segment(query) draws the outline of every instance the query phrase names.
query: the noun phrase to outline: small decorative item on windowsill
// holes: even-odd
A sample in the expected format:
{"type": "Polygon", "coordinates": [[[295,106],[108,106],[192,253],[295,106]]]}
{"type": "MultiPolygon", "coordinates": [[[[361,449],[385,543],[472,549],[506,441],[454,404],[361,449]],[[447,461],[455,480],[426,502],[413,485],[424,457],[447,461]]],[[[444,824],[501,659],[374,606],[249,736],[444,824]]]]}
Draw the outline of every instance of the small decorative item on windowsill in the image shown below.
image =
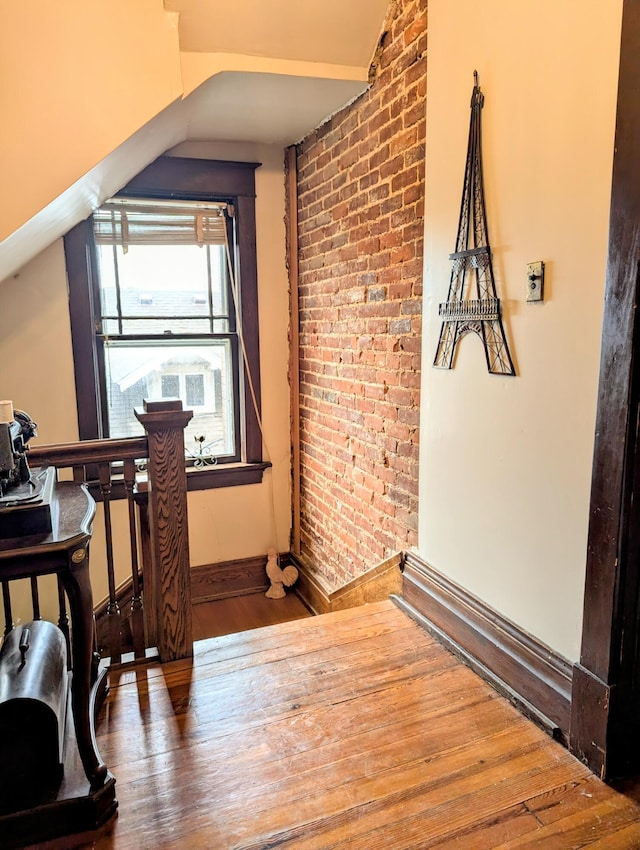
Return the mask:
{"type": "Polygon", "coordinates": [[[279,567],[276,549],[270,548],[267,554],[266,572],[270,582],[270,588],[266,591],[265,596],[272,599],[280,599],[286,596],[285,586],[288,587],[292,586],[298,578],[298,569],[292,565],[288,565],[283,568],[279,567]]]}
{"type": "Polygon", "coordinates": [[[217,456],[212,453],[212,447],[216,441],[205,444],[206,436],[205,434],[194,435],[194,439],[197,445],[197,452],[188,452],[189,456],[193,459],[193,466],[198,469],[217,464],[217,456]]]}

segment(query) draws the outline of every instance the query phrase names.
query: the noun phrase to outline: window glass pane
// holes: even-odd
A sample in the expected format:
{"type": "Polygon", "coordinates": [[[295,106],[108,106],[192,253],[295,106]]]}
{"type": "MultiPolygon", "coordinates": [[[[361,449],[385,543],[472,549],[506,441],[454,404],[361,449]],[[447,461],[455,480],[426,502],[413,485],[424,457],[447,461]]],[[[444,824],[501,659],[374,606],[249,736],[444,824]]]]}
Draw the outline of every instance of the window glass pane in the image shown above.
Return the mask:
{"type": "Polygon", "coordinates": [[[230,308],[227,295],[228,291],[227,283],[229,275],[227,253],[225,246],[209,246],[213,299],[213,307],[212,314],[218,316],[228,316],[230,308]]]}
{"type": "Polygon", "coordinates": [[[98,250],[100,266],[102,315],[107,318],[121,316],[124,320],[122,334],[161,333],[169,329],[175,333],[208,331],[209,327],[193,321],[195,317],[227,316],[225,248],[220,246],[170,245],[144,246],[130,246],[125,254],[120,246],[99,245],[98,250]],[[166,322],[148,322],[161,316],[173,319],[168,327],[166,322]],[[211,294],[209,290],[209,275],[211,279],[211,294]]]}
{"type": "Polygon", "coordinates": [[[216,319],[213,323],[213,333],[227,333],[231,330],[229,322],[227,319],[216,319]]]}
{"type": "Polygon", "coordinates": [[[190,344],[128,342],[113,340],[105,341],[105,359],[108,402],[109,432],[112,437],[123,437],[143,434],[143,430],[133,413],[134,407],[141,407],[144,399],[160,399],[169,395],[181,398],[186,409],[194,409],[194,415],[185,432],[185,447],[188,455],[197,456],[201,451],[214,455],[230,455],[235,453],[233,417],[234,409],[231,346],[229,340],[202,340],[190,344]]]}
{"type": "Polygon", "coordinates": [[[161,374],[161,392],[162,398],[174,397],[179,397],[180,393],[179,382],[179,376],[171,374],[161,374]]]}
{"type": "Polygon", "coordinates": [[[204,374],[187,374],[185,377],[185,383],[186,401],[187,407],[204,406],[204,374]]]}

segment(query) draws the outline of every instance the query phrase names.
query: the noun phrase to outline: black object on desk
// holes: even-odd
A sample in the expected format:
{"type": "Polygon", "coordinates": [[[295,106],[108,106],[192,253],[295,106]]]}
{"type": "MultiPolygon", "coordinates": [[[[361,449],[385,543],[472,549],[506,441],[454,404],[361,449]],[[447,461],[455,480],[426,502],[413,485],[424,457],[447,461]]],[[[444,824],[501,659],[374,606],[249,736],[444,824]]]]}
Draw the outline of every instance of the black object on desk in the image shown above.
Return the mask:
{"type": "MultiPolygon", "coordinates": [[[[0,846],[18,846],[22,843],[95,828],[108,819],[116,811],[115,780],[108,771],[97,750],[91,711],[91,671],[94,627],[92,594],[89,573],[88,551],[95,511],[95,503],[84,486],[71,482],[58,482],[52,486],[50,506],[51,531],[0,539],[0,581],[4,582],[53,574],[59,577],[68,599],[72,633],[71,713],[74,724],[67,724],[67,747],[70,751],[65,757],[64,776],[58,789],[27,811],[8,811],[0,807],[0,846]],[[73,758],[76,744],[80,762],[73,758]]],[[[0,730],[0,754],[2,735],[8,730],[0,730]]]]}
{"type": "Polygon", "coordinates": [[[65,638],[61,630],[52,623],[45,620],[38,620],[16,627],[6,635],[0,654],[0,759],[0,811],[15,811],[36,805],[57,790],[64,775],[64,754],[68,688],[67,653],[65,638]]]}

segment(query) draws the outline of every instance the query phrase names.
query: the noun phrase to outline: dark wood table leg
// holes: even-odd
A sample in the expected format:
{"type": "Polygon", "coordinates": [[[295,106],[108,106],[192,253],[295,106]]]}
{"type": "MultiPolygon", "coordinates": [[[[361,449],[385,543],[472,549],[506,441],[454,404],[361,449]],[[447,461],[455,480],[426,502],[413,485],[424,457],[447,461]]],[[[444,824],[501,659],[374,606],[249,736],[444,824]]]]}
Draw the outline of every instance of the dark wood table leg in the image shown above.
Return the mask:
{"type": "Polygon", "coordinates": [[[93,720],[90,716],[91,667],[93,643],[93,606],[88,563],[88,551],[86,547],[80,546],[69,553],[69,569],[59,574],[69,600],[72,628],[72,705],[74,724],[78,748],[84,769],[92,788],[99,788],[103,786],[107,775],[107,769],[98,752],[95,737],[93,720]]]}

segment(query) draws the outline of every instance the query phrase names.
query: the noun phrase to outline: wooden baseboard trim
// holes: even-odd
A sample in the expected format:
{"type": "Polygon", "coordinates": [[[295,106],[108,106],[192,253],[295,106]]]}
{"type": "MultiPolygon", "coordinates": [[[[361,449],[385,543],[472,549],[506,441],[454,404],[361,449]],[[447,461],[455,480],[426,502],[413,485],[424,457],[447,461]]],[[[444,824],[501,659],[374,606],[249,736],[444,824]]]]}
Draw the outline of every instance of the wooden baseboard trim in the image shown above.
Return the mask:
{"type": "Polygon", "coordinates": [[[402,597],[394,600],[410,616],[429,631],[528,716],[566,745],[569,739],[573,666],[564,658],[456,584],[435,571],[414,552],[405,554],[402,597]]]}
{"type": "MultiPolygon", "coordinates": [[[[267,556],[265,555],[191,567],[191,583],[192,603],[195,604],[266,591],[270,585],[266,573],[267,556]]],[[[280,559],[281,564],[285,562],[289,556],[283,555],[280,559]]]]}
{"type": "Polygon", "coordinates": [[[322,614],[350,608],[377,601],[381,601],[401,592],[402,586],[402,553],[397,553],[354,579],[345,585],[333,591],[327,591],[320,583],[303,559],[295,555],[290,555],[290,562],[298,568],[299,576],[295,590],[306,606],[315,614],[322,614]]]}

